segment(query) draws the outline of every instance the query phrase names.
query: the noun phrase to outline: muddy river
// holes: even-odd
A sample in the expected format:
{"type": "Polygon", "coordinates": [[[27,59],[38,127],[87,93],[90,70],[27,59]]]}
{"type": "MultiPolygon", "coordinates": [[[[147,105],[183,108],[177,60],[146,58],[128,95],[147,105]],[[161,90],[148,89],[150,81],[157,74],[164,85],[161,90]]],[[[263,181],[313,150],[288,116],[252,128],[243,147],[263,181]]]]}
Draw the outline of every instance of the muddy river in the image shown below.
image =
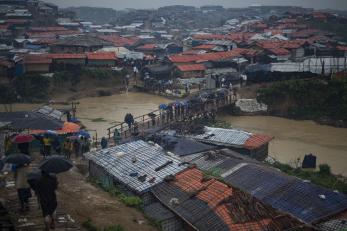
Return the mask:
{"type": "MultiPolygon", "coordinates": [[[[275,117],[261,116],[244,116],[240,117],[228,116],[219,116],[219,118],[231,123],[234,127],[241,128],[248,131],[272,135],[276,138],[270,143],[269,152],[271,156],[284,163],[288,163],[293,164],[297,158],[301,158],[308,153],[314,153],[318,158],[318,163],[326,163],[330,165],[334,173],[347,176],[347,129],[343,128],[336,128],[317,124],[311,121],[298,121],[275,117]]],[[[108,126],[109,128],[116,121],[123,121],[125,114],[129,112],[136,117],[150,112],[158,108],[159,104],[171,101],[163,97],[140,93],[128,92],[128,94],[116,95],[105,97],[94,97],[81,99],[77,109],[77,116],[89,129],[97,131],[99,137],[106,135],[108,126]]],[[[13,106],[13,110],[30,110],[38,107],[38,105],[28,104],[18,104],[13,106]]],[[[61,105],[56,108],[63,108],[61,105]]],[[[2,106],[0,110],[4,110],[2,106]]],[[[93,136],[96,133],[92,132],[93,136]]]]}
{"type": "Polygon", "coordinates": [[[269,155],[283,163],[288,163],[294,165],[297,158],[303,159],[304,155],[308,153],[312,153],[317,156],[317,160],[318,164],[323,163],[327,163],[332,167],[332,171],[336,174],[342,174],[347,177],[347,128],[338,128],[317,124],[312,121],[299,121],[276,117],[264,116],[244,116],[240,117],[228,116],[220,116],[219,119],[232,123],[233,127],[240,128],[251,132],[255,132],[272,135],[276,138],[270,142],[269,151],[269,155]]]}

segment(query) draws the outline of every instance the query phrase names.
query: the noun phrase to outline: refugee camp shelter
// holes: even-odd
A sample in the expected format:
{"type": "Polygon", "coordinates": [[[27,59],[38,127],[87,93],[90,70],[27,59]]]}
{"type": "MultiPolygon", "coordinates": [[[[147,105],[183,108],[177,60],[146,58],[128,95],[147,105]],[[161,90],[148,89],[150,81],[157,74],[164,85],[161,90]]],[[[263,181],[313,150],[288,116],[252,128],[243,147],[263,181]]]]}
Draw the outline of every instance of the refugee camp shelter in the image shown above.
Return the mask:
{"type": "Polygon", "coordinates": [[[219,146],[226,147],[236,150],[238,152],[259,160],[264,160],[268,155],[268,144],[273,138],[272,136],[257,134],[255,134],[241,130],[233,129],[225,129],[221,128],[205,127],[204,129],[204,133],[202,134],[192,136],[192,138],[198,141],[219,146]]]}
{"type": "Polygon", "coordinates": [[[89,173],[91,177],[95,177],[116,185],[124,191],[128,193],[134,193],[143,197],[146,204],[150,199],[149,194],[145,194],[150,190],[150,188],[159,183],[167,176],[176,174],[186,168],[186,166],[182,165],[178,159],[167,155],[159,145],[151,144],[141,140],[139,140],[117,146],[88,153],[86,157],[89,161],[89,173]]]}
{"type": "Polygon", "coordinates": [[[190,155],[183,158],[182,161],[186,161],[196,165],[200,169],[206,171],[211,171],[222,177],[225,182],[250,194],[264,203],[269,205],[278,210],[291,215],[308,224],[318,224],[327,219],[334,220],[334,217],[339,215],[347,210],[347,196],[340,192],[330,190],[301,179],[285,174],[279,170],[263,164],[255,160],[233,152],[227,149],[213,152],[209,151],[204,153],[190,155]]]}
{"type": "Polygon", "coordinates": [[[184,221],[184,229],[187,230],[213,231],[218,230],[231,230],[235,231],[256,230],[280,231],[295,227],[301,230],[311,230],[304,226],[300,221],[288,215],[282,214],[271,207],[261,202],[257,199],[246,193],[233,187],[227,185],[215,179],[209,179],[205,177],[203,172],[194,167],[185,170],[175,175],[174,179],[167,180],[153,187],[151,191],[159,201],[184,221]]]}
{"type": "Polygon", "coordinates": [[[112,43],[108,42],[105,41],[96,37],[88,36],[89,35],[85,35],[81,36],[72,36],[61,39],[60,39],[51,46],[51,51],[54,53],[80,53],[91,52],[96,51],[106,46],[112,46],[112,43]]]}

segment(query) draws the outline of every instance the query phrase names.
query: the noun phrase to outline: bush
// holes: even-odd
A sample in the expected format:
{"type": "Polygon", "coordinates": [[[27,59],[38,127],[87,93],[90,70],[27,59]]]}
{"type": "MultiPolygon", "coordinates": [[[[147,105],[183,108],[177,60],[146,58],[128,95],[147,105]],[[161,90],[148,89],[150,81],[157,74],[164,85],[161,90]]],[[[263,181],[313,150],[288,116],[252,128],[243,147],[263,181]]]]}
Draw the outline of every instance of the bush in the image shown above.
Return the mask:
{"type": "Polygon", "coordinates": [[[327,164],[322,164],[320,165],[319,166],[319,174],[323,176],[327,176],[331,175],[331,169],[329,165],[327,164]]]}
{"type": "Polygon", "coordinates": [[[82,227],[89,231],[98,231],[97,227],[93,224],[91,219],[89,217],[87,220],[82,223],[82,227]]]}
{"type": "Polygon", "coordinates": [[[122,195],[121,194],[120,199],[125,205],[130,207],[141,208],[141,207],[143,203],[142,199],[140,197],[136,196],[130,196],[122,195]]]}

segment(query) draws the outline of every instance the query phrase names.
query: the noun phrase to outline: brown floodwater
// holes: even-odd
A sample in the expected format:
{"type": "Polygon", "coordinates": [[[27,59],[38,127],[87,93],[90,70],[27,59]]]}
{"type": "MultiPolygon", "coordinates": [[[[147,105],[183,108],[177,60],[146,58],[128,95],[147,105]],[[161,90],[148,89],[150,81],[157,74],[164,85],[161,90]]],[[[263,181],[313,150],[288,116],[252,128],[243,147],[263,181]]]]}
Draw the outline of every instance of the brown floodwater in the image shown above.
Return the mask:
{"type": "MultiPolygon", "coordinates": [[[[96,130],[99,138],[107,135],[107,128],[111,127],[116,122],[123,122],[126,113],[131,113],[135,117],[145,114],[157,109],[160,104],[170,102],[170,100],[163,97],[143,93],[133,92],[128,92],[130,93],[119,94],[103,97],[89,97],[78,100],[79,104],[77,107],[77,118],[90,130],[96,130]]],[[[14,104],[12,109],[13,111],[30,110],[38,108],[41,104],[14,104]]],[[[54,105],[54,107],[58,109],[71,108],[71,106],[54,105]]],[[[0,111],[4,111],[4,107],[0,107],[0,111]]],[[[90,132],[94,135],[95,135],[95,132],[90,132]]]]}
{"type": "Polygon", "coordinates": [[[299,157],[302,161],[305,154],[312,153],[317,156],[317,164],[326,163],[331,166],[333,173],[347,176],[347,128],[337,128],[324,125],[320,125],[312,121],[299,121],[276,117],[266,116],[242,116],[238,117],[234,116],[223,115],[218,118],[231,123],[233,127],[240,128],[252,132],[267,134],[271,135],[275,137],[270,143],[269,148],[269,155],[283,163],[288,163],[295,166],[295,162],[299,157]]]}
{"type": "MultiPolygon", "coordinates": [[[[316,155],[318,159],[318,163],[327,163],[332,167],[332,171],[336,174],[342,174],[347,176],[347,128],[338,128],[317,124],[312,121],[299,121],[276,117],[264,116],[243,116],[239,117],[223,115],[218,118],[231,123],[233,127],[240,128],[252,132],[262,133],[271,135],[276,138],[270,142],[269,151],[270,156],[284,163],[294,164],[297,158],[303,159],[304,155],[308,153],[312,153],[316,155]]],[[[98,137],[107,136],[107,128],[113,125],[115,121],[122,122],[126,113],[131,113],[136,117],[150,112],[157,109],[159,104],[171,102],[163,97],[143,93],[131,92],[127,94],[114,95],[105,97],[93,97],[80,99],[77,111],[78,118],[91,130],[97,130],[98,137]]],[[[14,104],[12,110],[31,110],[37,108],[39,104],[14,104]]],[[[55,106],[59,109],[67,106],[55,106]]],[[[3,107],[0,107],[0,111],[3,111],[3,107]]],[[[93,136],[96,133],[92,132],[93,136]]]]}

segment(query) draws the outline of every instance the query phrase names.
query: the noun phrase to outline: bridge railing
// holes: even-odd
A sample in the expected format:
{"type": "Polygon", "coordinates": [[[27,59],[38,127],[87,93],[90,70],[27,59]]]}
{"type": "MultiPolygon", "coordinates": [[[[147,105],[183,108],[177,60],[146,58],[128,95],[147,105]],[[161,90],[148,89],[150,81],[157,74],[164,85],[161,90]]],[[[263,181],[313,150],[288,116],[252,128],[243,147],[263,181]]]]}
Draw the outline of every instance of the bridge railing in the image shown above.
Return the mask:
{"type": "Polygon", "coordinates": [[[191,107],[186,107],[182,106],[181,109],[175,111],[161,110],[155,110],[147,114],[142,115],[134,118],[134,123],[129,127],[125,122],[121,122],[116,124],[112,126],[107,129],[108,138],[110,142],[113,142],[113,136],[116,128],[120,135],[120,139],[125,139],[137,134],[143,134],[147,129],[154,128],[163,128],[171,123],[184,120],[188,118],[192,118],[197,115],[215,110],[216,111],[220,108],[233,104],[237,99],[235,95],[231,94],[227,94],[225,97],[221,98],[209,99],[204,102],[195,105],[191,105],[191,107]]]}

